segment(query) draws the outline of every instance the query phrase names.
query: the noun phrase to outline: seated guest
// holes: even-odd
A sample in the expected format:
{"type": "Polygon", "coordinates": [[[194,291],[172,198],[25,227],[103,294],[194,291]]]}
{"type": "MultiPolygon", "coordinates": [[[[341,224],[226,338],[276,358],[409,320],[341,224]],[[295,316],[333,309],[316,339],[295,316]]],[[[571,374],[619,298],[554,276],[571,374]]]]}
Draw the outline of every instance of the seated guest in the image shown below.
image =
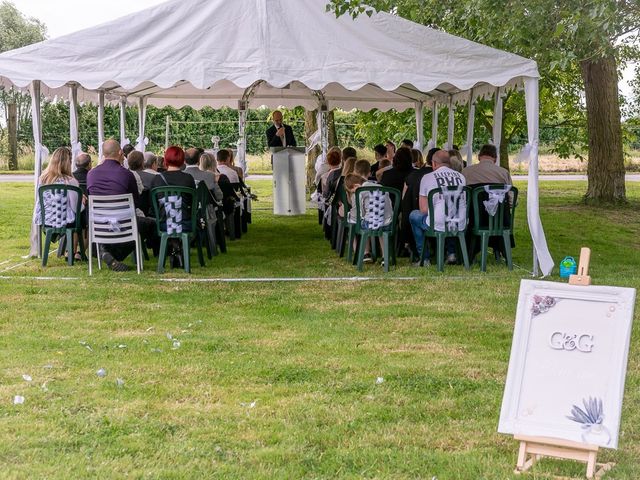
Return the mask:
{"type": "Polygon", "coordinates": [[[343,164],[341,172],[341,176],[346,177],[347,174],[353,173],[354,168],[357,161],[356,157],[352,156],[347,158],[343,161],[343,164]]]}
{"type": "Polygon", "coordinates": [[[87,189],[87,174],[91,168],[91,164],[92,160],[90,155],[86,153],[82,153],[77,156],[76,161],[76,169],[73,173],[73,177],[78,181],[80,187],[86,195],[87,189]]]}
{"type": "Polygon", "coordinates": [[[396,152],[396,145],[390,140],[388,140],[385,144],[385,145],[387,149],[387,159],[392,162],[396,152]]]}
{"type": "Polygon", "coordinates": [[[217,156],[218,170],[221,174],[226,176],[230,183],[235,184],[240,183],[240,178],[236,170],[230,165],[231,157],[229,150],[225,149],[222,149],[217,152],[217,156]]]}
{"type": "Polygon", "coordinates": [[[370,178],[374,179],[377,171],[380,167],[380,162],[382,159],[386,159],[387,151],[387,147],[381,144],[379,144],[374,147],[375,163],[371,167],[370,178]]]}
{"type": "MultiPolygon", "coordinates": [[[[223,197],[223,193],[219,185],[220,175],[217,170],[217,162],[214,155],[208,152],[206,152],[200,156],[199,169],[204,173],[210,173],[213,178],[213,185],[209,189],[212,193],[216,201],[222,201],[223,197]]],[[[206,184],[209,188],[210,183],[205,179],[206,184]]],[[[187,173],[191,173],[187,167],[187,173]]],[[[193,179],[197,179],[195,175],[193,179]]]]}
{"type": "Polygon", "coordinates": [[[157,172],[160,173],[166,171],[164,160],[164,155],[162,156],[157,157],[157,172]]]}
{"type": "MultiPolygon", "coordinates": [[[[429,212],[428,197],[432,190],[442,187],[457,186],[465,186],[465,179],[462,174],[451,169],[450,158],[447,151],[440,150],[433,155],[433,172],[423,176],[420,184],[419,199],[419,209],[412,211],[409,218],[413,230],[418,257],[421,255],[426,229],[430,224],[430,216],[435,215],[434,228],[438,231],[445,231],[445,200],[443,195],[435,195],[433,199],[435,212],[429,212]]],[[[455,248],[455,239],[447,238],[445,244],[448,264],[456,263],[455,248]]],[[[459,227],[461,232],[466,226],[466,203],[462,202],[458,211],[459,227]]],[[[430,256],[428,250],[425,254],[425,266],[430,256]]]]}
{"type": "Polygon", "coordinates": [[[431,165],[433,155],[440,149],[434,148],[428,152],[426,163],[419,168],[412,171],[406,178],[402,196],[401,209],[401,227],[399,237],[406,250],[400,252],[405,255],[415,257],[416,253],[415,243],[409,219],[409,214],[413,211],[419,209],[419,198],[420,182],[425,175],[433,171],[431,165]]]}
{"type": "MultiPolygon", "coordinates": [[[[185,159],[185,153],[180,147],[172,146],[165,153],[165,164],[168,170],[154,177],[152,188],[167,186],[187,187],[195,190],[196,186],[194,178],[189,174],[182,171],[185,159]]],[[[183,264],[182,247],[181,242],[177,239],[171,239],[169,254],[170,262],[172,268],[182,268],[183,264]]],[[[182,213],[182,227],[184,232],[191,232],[191,198],[183,198],[182,213]]],[[[166,222],[166,212],[160,211],[160,222],[166,222]]]]}
{"type": "Polygon", "coordinates": [[[412,157],[412,165],[414,169],[419,169],[423,167],[424,163],[423,155],[421,151],[417,149],[411,149],[412,157]]]}
{"type": "Polygon", "coordinates": [[[127,144],[122,147],[123,154],[125,159],[123,164],[125,168],[129,168],[128,165],[128,158],[131,152],[135,151],[135,147],[130,144],[127,144]]]}
{"type": "Polygon", "coordinates": [[[327,162],[331,168],[321,179],[322,196],[323,196],[326,202],[332,197],[336,190],[337,183],[341,176],[341,154],[337,151],[333,150],[328,153],[327,162]]]}
{"type": "MultiPolygon", "coordinates": [[[[72,154],[70,149],[66,147],[62,147],[55,150],[49,161],[48,165],[39,178],[39,186],[52,185],[68,185],[78,187],[80,186],[78,180],[71,174],[71,162],[72,154]]],[[[68,225],[75,226],[76,215],[80,212],[76,211],[78,196],[77,192],[69,192],[66,210],[63,215],[61,227],[68,225]]],[[[33,221],[38,225],[42,225],[41,212],[41,207],[38,195],[35,206],[33,221]]],[[[45,197],[46,209],[49,202],[53,203],[53,197],[49,198],[45,197]]]]}
{"type": "Polygon", "coordinates": [[[341,159],[343,164],[348,158],[352,157],[357,158],[357,153],[354,147],[347,147],[342,150],[342,157],[341,159]]]}
{"type": "MultiPolygon", "coordinates": [[[[487,144],[482,146],[478,155],[479,162],[463,169],[462,174],[466,180],[466,184],[472,187],[475,185],[484,185],[492,183],[499,184],[512,185],[512,179],[508,170],[502,167],[497,164],[498,152],[494,145],[487,144]]],[[[502,239],[493,237],[489,241],[489,245],[496,253],[504,255],[504,248],[502,239]]],[[[509,209],[504,209],[504,226],[511,225],[511,213],[509,209]]],[[[481,208],[479,221],[481,225],[488,221],[488,216],[481,208]]],[[[470,212],[470,222],[475,222],[475,216],[472,209],[470,212]]],[[[476,244],[476,250],[470,252],[472,258],[480,249],[476,244]]],[[[508,196],[510,205],[512,204],[513,196],[511,191],[508,196]]],[[[515,244],[512,235],[511,240],[512,248],[515,244]]],[[[468,237],[471,238],[470,232],[468,237]]]]}
{"type": "Polygon", "coordinates": [[[461,155],[459,151],[455,149],[451,149],[453,150],[449,150],[449,152],[451,163],[451,168],[456,171],[461,173],[464,167],[464,163],[461,155]]]}
{"type": "Polygon", "coordinates": [[[319,165],[314,178],[314,184],[316,188],[319,186],[322,176],[328,172],[331,168],[330,167],[326,161],[319,165]]]}
{"type": "Polygon", "coordinates": [[[478,155],[479,162],[463,169],[461,174],[465,177],[467,185],[494,183],[512,185],[512,180],[508,170],[496,164],[497,158],[497,151],[494,145],[487,144],[482,147],[478,155]]]}
{"type": "Polygon", "coordinates": [[[186,166],[183,172],[192,176],[194,179],[197,187],[200,181],[204,181],[207,189],[211,191],[215,189],[216,181],[215,176],[212,171],[200,169],[200,164],[203,155],[207,155],[209,158],[209,154],[201,153],[199,149],[192,148],[185,151],[185,160],[186,166]]]}
{"type": "Polygon", "coordinates": [[[235,155],[233,150],[231,149],[226,149],[228,150],[230,155],[229,166],[236,171],[240,181],[243,182],[244,180],[244,171],[241,166],[236,166],[235,163],[235,155]]]}
{"type": "Polygon", "coordinates": [[[165,186],[177,186],[195,189],[196,187],[194,177],[182,171],[185,159],[185,153],[180,147],[172,146],[165,153],[165,163],[167,170],[154,177],[152,185],[153,188],[165,186]]]}
{"type": "Polygon", "coordinates": [[[404,186],[406,177],[413,171],[412,164],[413,158],[410,149],[404,147],[397,150],[392,163],[392,167],[383,173],[380,183],[384,186],[396,188],[402,193],[404,186]]]}
{"type": "Polygon", "coordinates": [[[139,195],[145,190],[145,187],[140,174],[143,170],[144,160],[144,156],[142,152],[138,151],[133,151],[129,153],[128,159],[128,168],[134,175],[138,187],[139,195]]]}
{"type": "Polygon", "coordinates": [[[154,177],[158,175],[157,166],[158,161],[156,155],[147,151],[144,155],[144,161],[143,165],[144,169],[137,172],[142,181],[145,190],[150,190],[154,177]]]}
{"type": "MultiPolygon", "coordinates": [[[[367,180],[366,177],[356,174],[349,174],[345,179],[345,190],[347,191],[349,204],[351,205],[347,219],[348,223],[355,224],[357,219],[357,209],[355,205],[356,197],[356,190],[361,187],[379,186],[377,183],[367,180]]],[[[369,224],[367,220],[367,215],[371,196],[371,192],[362,192],[360,196],[360,213],[363,228],[373,228],[374,226],[369,224]]],[[[388,226],[393,220],[393,210],[392,203],[388,195],[384,195],[384,202],[383,222],[381,226],[388,226]]],[[[365,246],[364,262],[368,263],[372,262],[371,249],[371,244],[369,240],[365,246]]],[[[356,245],[354,240],[353,250],[355,250],[356,245]]]]}
{"type": "Polygon", "coordinates": [[[371,170],[371,165],[369,161],[367,160],[358,160],[355,164],[352,172],[364,178],[368,178],[371,170]]]}
{"type": "Polygon", "coordinates": [[[373,180],[378,182],[379,184],[381,181],[382,177],[385,172],[391,168],[392,168],[392,162],[385,158],[381,160],[380,160],[379,164],[379,168],[378,168],[374,179],[373,180]]]}
{"type": "Polygon", "coordinates": [[[414,142],[412,140],[408,139],[404,139],[401,143],[401,148],[407,148],[411,150],[412,150],[414,146],[414,142]]]}
{"type": "MultiPolygon", "coordinates": [[[[124,154],[118,142],[111,139],[104,142],[103,151],[104,161],[96,167],[90,170],[87,176],[87,186],[89,195],[111,195],[132,194],[136,208],[140,208],[140,197],[137,183],[134,174],[130,171],[123,167],[124,154]]],[[[130,268],[120,262],[134,251],[135,243],[131,242],[126,244],[101,245],[99,255],[109,268],[115,271],[125,271],[130,268]]],[[[147,217],[137,216],[138,228],[143,238],[153,239],[155,235],[155,221],[147,217]]]]}

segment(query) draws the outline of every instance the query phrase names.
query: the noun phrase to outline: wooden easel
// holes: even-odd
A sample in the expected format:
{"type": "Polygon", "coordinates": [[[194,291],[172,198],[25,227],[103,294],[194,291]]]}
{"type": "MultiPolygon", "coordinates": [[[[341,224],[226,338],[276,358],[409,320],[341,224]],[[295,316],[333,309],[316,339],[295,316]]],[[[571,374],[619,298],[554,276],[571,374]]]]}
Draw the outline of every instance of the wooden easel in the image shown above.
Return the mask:
{"type": "MultiPolygon", "coordinates": [[[[532,468],[536,462],[544,457],[573,460],[586,463],[586,479],[600,478],[615,465],[614,463],[598,464],[597,460],[598,446],[554,438],[519,435],[513,436],[520,444],[515,473],[520,474],[526,472],[532,468]]],[[[569,285],[591,286],[591,278],[588,274],[591,252],[589,248],[582,248],[577,273],[570,276],[569,285]]],[[[559,479],[568,477],[554,477],[559,479]]]]}
{"type": "MultiPolygon", "coordinates": [[[[519,474],[523,473],[529,470],[534,466],[536,462],[544,457],[549,457],[561,459],[573,460],[586,463],[586,479],[599,479],[605,473],[613,468],[614,463],[601,464],[597,463],[597,454],[599,450],[599,446],[586,444],[566,440],[551,438],[534,436],[514,435],[515,440],[520,441],[520,444],[517,463],[514,473],[519,474]]],[[[565,479],[569,477],[556,477],[556,479],[565,479]]]]}

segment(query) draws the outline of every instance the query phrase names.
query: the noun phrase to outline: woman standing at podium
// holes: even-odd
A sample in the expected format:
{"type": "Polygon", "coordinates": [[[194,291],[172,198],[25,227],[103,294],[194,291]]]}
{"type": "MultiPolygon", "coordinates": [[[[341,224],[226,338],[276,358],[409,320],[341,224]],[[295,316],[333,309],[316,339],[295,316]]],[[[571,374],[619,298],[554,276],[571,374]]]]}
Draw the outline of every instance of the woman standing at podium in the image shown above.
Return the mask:
{"type": "Polygon", "coordinates": [[[266,134],[269,148],[288,147],[296,147],[297,145],[291,126],[287,125],[283,123],[283,113],[277,110],[273,112],[272,117],[273,125],[267,129],[266,134]]]}

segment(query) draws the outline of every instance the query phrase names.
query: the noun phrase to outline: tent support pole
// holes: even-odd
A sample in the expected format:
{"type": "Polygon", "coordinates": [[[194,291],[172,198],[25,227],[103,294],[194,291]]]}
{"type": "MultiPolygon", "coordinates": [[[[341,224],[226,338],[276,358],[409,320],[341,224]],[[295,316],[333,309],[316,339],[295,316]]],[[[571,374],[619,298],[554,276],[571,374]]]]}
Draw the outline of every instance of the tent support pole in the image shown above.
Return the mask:
{"type": "Polygon", "coordinates": [[[475,109],[476,107],[472,89],[470,92],[468,111],[467,127],[466,144],[467,151],[466,152],[467,162],[467,166],[472,165],[473,161],[473,147],[474,139],[475,117],[475,109]]]}
{"type": "Polygon", "coordinates": [[[437,147],[438,143],[438,103],[434,100],[431,110],[432,114],[432,121],[431,138],[427,147],[428,150],[432,149],[437,147]]]}
{"type": "Polygon", "coordinates": [[[448,119],[447,142],[447,149],[453,149],[454,141],[455,117],[455,108],[452,97],[450,97],[448,107],[448,119]]]}
{"type": "Polygon", "coordinates": [[[140,97],[138,103],[138,121],[139,129],[137,142],[136,149],[139,151],[144,153],[146,148],[145,134],[146,126],[147,97],[140,97]]]}
{"type": "Polygon", "coordinates": [[[503,109],[503,105],[502,92],[500,87],[498,87],[495,92],[494,113],[493,136],[493,143],[496,147],[498,155],[497,154],[496,164],[500,165],[500,149],[502,138],[503,109]]]}
{"type": "Polygon", "coordinates": [[[76,167],[76,161],[77,157],[81,152],[82,147],[79,142],[78,117],[78,84],[71,84],[69,91],[70,124],[70,142],[72,154],[72,171],[75,171],[76,167]]]}
{"type": "Polygon", "coordinates": [[[247,135],[246,128],[248,108],[249,101],[245,100],[241,100],[238,104],[239,122],[239,139],[237,143],[237,156],[239,165],[243,170],[244,174],[247,175],[248,167],[246,160],[246,155],[247,135]]]}
{"type": "Polygon", "coordinates": [[[121,96],[120,99],[120,143],[123,148],[126,143],[126,112],[127,100],[125,96],[121,96]]]}
{"type": "Polygon", "coordinates": [[[322,162],[325,163],[327,158],[329,146],[329,130],[328,126],[329,108],[327,102],[323,101],[324,102],[320,102],[320,106],[319,110],[320,116],[319,121],[319,125],[321,136],[322,162]]]}
{"type": "Polygon", "coordinates": [[[416,135],[417,145],[414,147],[421,150],[425,147],[424,138],[424,102],[418,100],[415,104],[415,111],[416,121],[417,137],[416,135]]]}
{"type": "Polygon", "coordinates": [[[105,107],[105,93],[102,89],[99,93],[98,114],[98,150],[99,154],[98,163],[102,162],[103,154],[103,144],[105,141],[104,125],[105,107]]]}
{"type": "MultiPolygon", "coordinates": [[[[39,179],[42,172],[43,151],[42,138],[41,99],[41,82],[38,80],[34,80],[31,85],[32,113],[32,126],[35,152],[34,179],[34,195],[36,202],[38,197],[39,179]]],[[[42,241],[39,226],[32,222],[30,240],[30,257],[41,257],[41,247],[42,241]]]]}
{"type": "Polygon", "coordinates": [[[169,147],[169,141],[171,125],[171,118],[168,114],[166,117],[165,134],[165,149],[166,151],[169,147]]]}

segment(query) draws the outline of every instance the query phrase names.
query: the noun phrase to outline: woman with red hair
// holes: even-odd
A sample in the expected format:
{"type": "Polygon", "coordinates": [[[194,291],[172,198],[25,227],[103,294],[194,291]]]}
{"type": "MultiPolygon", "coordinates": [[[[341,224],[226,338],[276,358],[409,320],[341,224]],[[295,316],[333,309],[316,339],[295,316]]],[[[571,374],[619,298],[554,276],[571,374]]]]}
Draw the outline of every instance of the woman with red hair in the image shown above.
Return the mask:
{"type": "MultiPolygon", "coordinates": [[[[195,181],[193,176],[181,170],[185,162],[185,153],[183,149],[177,146],[171,146],[165,151],[164,158],[165,171],[155,176],[152,183],[152,188],[170,186],[186,187],[194,190],[194,196],[196,188],[195,181]]],[[[172,268],[182,268],[182,259],[181,244],[175,239],[171,239],[169,257],[172,268]]],[[[192,199],[183,195],[182,204],[182,229],[186,232],[192,228],[191,221],[191,203],[192,199]]],[[[162,209],[160,221],[161,228],[166,228],[167,221],[166,214],[162,209]]]]}
{"type": "Polygon", "coordinates": [[[169,186],[179,186],[193,188],[195,189],[195,182],[193,176],[183,172],[182,168],[185,162],[185,153],[183,149],[177,146],[171,146],[165,151],[164,158],[164,164],[166,171],[156,175],[152,183],[152,187],[169,186]]]}

